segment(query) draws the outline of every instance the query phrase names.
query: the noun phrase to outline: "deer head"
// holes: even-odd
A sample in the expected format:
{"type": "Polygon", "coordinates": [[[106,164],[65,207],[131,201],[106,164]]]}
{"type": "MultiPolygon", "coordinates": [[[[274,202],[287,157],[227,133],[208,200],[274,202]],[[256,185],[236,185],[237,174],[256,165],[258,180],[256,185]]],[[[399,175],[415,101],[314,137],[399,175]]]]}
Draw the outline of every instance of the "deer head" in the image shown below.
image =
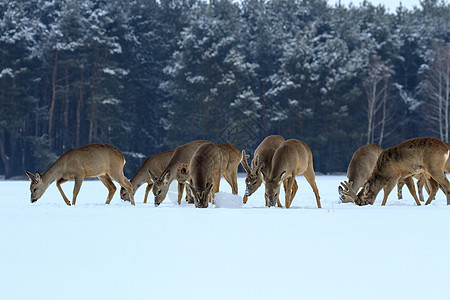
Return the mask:
{"type": "Polygon", "coordinates": [[[48,186],[48,185],[44,184],[42,178],[41,174],[37,171],[36,170],[35,174],[31,173],[32,172],[25,171],[27,175],[31,182],[30,186],[31,196],[31,200],[30,198],[31,203],[33,203],[37,201],[43,195],[46,190],[48,186]]]}
{"type": "Polygon", "coordinates": [[[268,198],[268,206],[275,206],[277,203],[279,199],[280,188],[281,182],[283,182],[286,178],[286,173],[284,170],[281,174],[273,179],[266,181],[265,184],[266,188],[265,189],[265,196],[267,200],[268,198]]]}
{"type": "Polygon", "coordinates": [[[155,206],[159,206],[165,198],[167,194],[169,187],[170,174],[170,170],[165,173],[159,178],[155,176],[149,170],[149,173],[151,177],[154,182],[153,189],[152,189],[154,196],[154,202],[155,206]]]}
{"type": "Polygon", "coordinates": [[[211,188],[212,190],[212,185],[211,183],[207,183],[205,188],[198,188],[194,187],[191,185],[189,185],[192,194],[194,198],[194,203],[197,208],[207,208],[210,196],[211,188]]]}
{"type": "Polygon", "coordinates": [[[244,205],[247,201],[247,197],[251,195],[261,186],[262,182],[262,174],[261,172],[264,167],[264,164],[260,163],[259,155],[257,154],[252,162],[252,166],[251,169],[247,162],[248,156],[243,149],[242,154],[241,163],[247,173],[245,181],[246,185],[246,190],[244,200],[244,205]]]}

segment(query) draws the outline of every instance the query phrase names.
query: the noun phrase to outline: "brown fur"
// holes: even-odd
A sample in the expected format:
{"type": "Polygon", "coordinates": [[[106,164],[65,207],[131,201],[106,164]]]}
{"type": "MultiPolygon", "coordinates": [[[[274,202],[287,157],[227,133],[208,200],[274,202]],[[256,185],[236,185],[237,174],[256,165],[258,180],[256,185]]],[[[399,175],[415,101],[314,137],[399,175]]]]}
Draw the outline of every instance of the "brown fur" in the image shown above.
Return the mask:
{"type": "MultiPolygon", "coordinates": [[[[353,190],[357,192],[363,185],[369,177],[376,163],[379,156],[384,149],[377,144],[368,144],[357,149],[353,155],[348,167],[347,172],[347,176],[350,186],[353,190]]],[[[340,185],[339,190],[340,198],[343,203],[354,202],[353,198],[347,195],[344,195],[344,191],[340,185]]]]}
{"type": "MultiPolygon", "coordinates": [[[[149,173],[157,174],[161,174],[167,165],[171,158],[174,150],[169,150],[149,157],[144,161],[130,181],[133,187],[133,196],[137,190],[142,184],[147,183],[147,185],[144,197],[144,203],[147,203],[148,194],[152,188],[153,184],[153,181],[149,173]]],[[[122,187],[120,191],[120,195],[122,200],[129,201],[129,196],[126,190],[122,187]]],[[[185,183],[183,182],[179,182],[179,186],[181,183],[181,191],[180,188],[178,196],[181,200],[185,183]]]]}
{"type": "MultiPolygon", "coordinates": [[[[426,204],[430,203],[436,194],[439,184],[443,188],[447,196],[447,204],[450,204],[450,199],[448,194],[449,182],[445,176],[443,171],[449,151],[445,143],[435,138],[429,137],[412,139],[401,143],[394,147],[384,150],[381,154],[371,175],[362,189],[358,194],[355,203],[359,205],[373,204],[377,195],[382,188],[384,189],[384,196],[382,205],[385,205],[387,198],[389,194],[400,179],[406,179],[419,173],[423,173],[430,178],[430,182],[432,186],[432,190],[426,204]]],[[[420,205],[420,201],[416,200],[417,205],[420,205]]]]}
{"type": "Polygon", "coordinates": [[[85,177],[98,177],[107,188],[109,193],[105,204],[109,204],[116,190],[116,188],[111,179],[117,181],[130,195],[131,204],[135,205],[132,190],[132,186],[123,173],[123,167],[126,161],[120,151],[116,148],[106,144],[91,144],[78,148],[74,148],[67,151],[46,171],[41,175],[38,171],[34,174],[27,172],[26,173],[31,181],[30,189],[31,193],[31,201],[35,202],[41,197],[47,188],[53,181],[57,181],[56,184],[66,204],[71,205],[69,201],[61,188],[61,184],[74,178],[75,182],[73,193],[72,205],[75,205],[77,196],[85,177]]]}
{"type": "Polygon", "coordinates": [[[230,185],[232,188],[232,194],[238,195],[237,173],[240,160],[240,152],[238,148],[234,144],[228,143],[227,143],[217,145],[221,149],[222,157],[221,174],[230,185]]]}
{"type": "MultiPolygon", "coordinates": [[[[204,140],[197,140],[183,145],[176,148],[173,153],[170,160],[167,165],[164,169],[159,175],[151,173],[150,174],[154,182],[152,190],[155,196],[154,202],[157,207],[165,198],[167,194],[170,183],[175,179],[180,182],[184,182],[189,179],[188,172],[184,166],[190,163],[190,161],[193,155],[200,145],[211,142],[204,140]]],[[[178,203],[180,206],[181,202],[181,198],[179,198],[178,203]]]]}
{"type": "Polygon", "coordinates": [[[292,139],[286,141],[278,147],[273,156],[271,170],[270,174],[265,174],[263,178],[267,178],[265,185],[265,193],[269,203],[269,206],[274,206],[276,201],[278,201],[281,182],[285,182],[285,191],[286,189],[285,204],[286,208],[290,207],[297,190],[294,186],[294,180],[296,175],[304,175],[306,179],[312,188],[315,195],[318,208],[321,208],[320,197],[315,181],[315,175],[313,167],[313,160],[312,153],[307,144],[298,140],[292,139]]]}
{"type": "Polygon", "coordinates": [[[222,152],[219,146],[213,143],[208,143],[200,146],[194,154],[189,165],[189,169],[191,180],[191,184],[190,186],[194,199],[195,206],[199,208],[204,208],[208,207],[208,203],[219,190],[221,174],[224,171],[220,168],[224,165],[222,152]]]}
{"type": "MultiPolygon", "coordinates": [[[[242,151],[242,155],[241,162],[247,174],[245,180],[246,186],[246,190],[245,195],[243,199],[243,203],[246,204],[249,196],[251,196],[261,185],[263,181],[263,174],[261,171],[263,169],[265,174],[270,174],[272,165],[272,159],[275,152],[278,147],[285,141],[283,137],[279,135],[272,135],[265,138],[255,150],[253,159],[250,167],[247,162],[248,155],[246,155],[245,151],[242,151]]],[[[268,200],[265,198],[266,206],[268,206],[268,200]]],[[[281,204],[278,200],[278,206],[281,207],[281,204]]]]}

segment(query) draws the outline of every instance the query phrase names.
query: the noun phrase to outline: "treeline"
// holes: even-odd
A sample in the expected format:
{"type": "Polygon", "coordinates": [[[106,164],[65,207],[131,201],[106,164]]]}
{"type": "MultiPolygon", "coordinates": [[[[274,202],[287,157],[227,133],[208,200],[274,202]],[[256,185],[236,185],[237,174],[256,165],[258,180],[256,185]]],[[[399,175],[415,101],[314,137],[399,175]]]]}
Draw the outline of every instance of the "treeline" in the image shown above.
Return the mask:
{"type": "Polygon", "coordinates": [[[231,142],[250,153],[268,134],[280,134],[286,138],[297,138],[309,144],[314,154],[316,170],[320,172],[345,171],[353,150],[366,143],[375,142],[387,147],[411,137],[432,135],[447,141],[450,117],[449,81],[450,53],[450,7],[445,1],[423,0],[419,8],[408,10],[401,7],[390,13],[381,6],[374,6],[367,2],[357,7],[329,6],[325,0],[245,0],[237,3],[229,0],[134,0],[130,1],[76,0],[0,0],[0,173],[8,177],[22,174],[24,169],[43,170],[67,149],[91,143],[110,143],[123,151],[127,161],[127,176],[131,175],[146,156],[172,148],[195,139],[207,139],[218,143],[231,142]]]}

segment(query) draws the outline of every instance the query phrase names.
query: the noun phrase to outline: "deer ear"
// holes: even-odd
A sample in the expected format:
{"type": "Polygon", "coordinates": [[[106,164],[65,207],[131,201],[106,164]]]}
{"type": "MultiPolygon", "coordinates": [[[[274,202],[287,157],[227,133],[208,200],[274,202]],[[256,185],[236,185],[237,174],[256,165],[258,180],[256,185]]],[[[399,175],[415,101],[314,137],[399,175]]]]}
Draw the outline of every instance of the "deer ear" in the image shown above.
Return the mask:
{"type": "Polygon", "coordinates": [[[367,182],[364,186],[363,190],[363,194],[366,195],[369,191],[369,185],[367,182]]]}
{"type": "Polygon", "coordinates": [[[163,180],[164,184],[167,184],[169,182],[170,176],[170,171],[169,171],[164,175],[163,180]]]}
{"type": "Polygon", "coordinates": [[[206,187],[206,190],[205,191],[207,196],[209,194],[213,185],[210,183],[208,183],[206,187]]]}
{"type": "Polygon", "coordinates": [[[31,181],[35,181],[35,175],[33,173],[26,171],[25,172],[26,174],[31,181]]]}
{"type": "Polygon", "coordinates": [[[195,190],[193,186],[187,182],[186,183],[190,190],[193,195],[195,194],[195,190]]]}
{"type": "Polygon", "coordinates": [[[153,182],[157,181],[158,179],[153,173],[151,170],[148,170],[148,173],[150,177],[153,182]]]}
{"type": "Polygon", "coordinates": [[[256,154],[253,159],[251,163],[252,170],[256,168],[257,166],[258,168],[259,162],[259,154],[256,154]]]}
{"type": "Polygon", "coordinates": [[[35,173],[35,179],[37,182],[41,181],[41,175],[37,170],[35,173]]]}
{"type": "Polygon", "coordinates": [[[343,195],[343,191],[344,191],[341,185],[340,187],[339,185],[338,190],[339,195],[343,195]]]}
{"type": "Polygon", "coordinates": [[[259,171],[261,171],[262,173],[262,171],[265,167],[265,163],[261,163],[260,168],[259,166],[259,171]]]}

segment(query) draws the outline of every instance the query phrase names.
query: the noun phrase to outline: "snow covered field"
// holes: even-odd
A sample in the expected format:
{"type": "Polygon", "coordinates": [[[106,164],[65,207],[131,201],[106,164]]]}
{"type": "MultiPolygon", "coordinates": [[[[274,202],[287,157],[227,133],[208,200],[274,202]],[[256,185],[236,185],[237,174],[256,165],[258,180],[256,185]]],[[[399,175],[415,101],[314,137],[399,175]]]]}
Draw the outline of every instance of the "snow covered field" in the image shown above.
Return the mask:
{"type": "MultiPolygon", "coordinates": [[[[318,176],[316,180],[322,200],[323,209],[317,209],[313,192],[301,175],[298,179],[299,190],[290,209],[264,208],[263,187],[242,207],[235,201],[229,205],[222,201],[221,208],[196,209],[184,203],[180,208],[176,204],[175,183],[168,197],[160,207],[154,208],[152,196],[148,205],[142,203],[145,186],[137,191],[135,208],[121,201],[117,192],[110,206],[104,205],[108,190],[98,181],[84,181],[75,207],[66,206],[55,185],[51,185],[42,198],[34,204],[30,203],[29,181],[0,181],[0,299],[297,299],[450,299],[450,210],[441,191],[430,206],[417,207],[405,187],[403,192],[405,199],[398,202],[395,191],[391,194],[386,207],[380,207],[382,192],[373,206],[359,207],[352,204],[339,204],[337,188],[344,176],[318,176]]],[[[73,182],[62,185],[70,199],[73,182]]],[[[221,190],[229,193],[232,188],[222,179],[221,190]]],[[[239,179],[239,194],[244,194],[244,177],[239,179]]],[[[228,195],[221,193],[219,200],[227,200],[228,195]]]]}

